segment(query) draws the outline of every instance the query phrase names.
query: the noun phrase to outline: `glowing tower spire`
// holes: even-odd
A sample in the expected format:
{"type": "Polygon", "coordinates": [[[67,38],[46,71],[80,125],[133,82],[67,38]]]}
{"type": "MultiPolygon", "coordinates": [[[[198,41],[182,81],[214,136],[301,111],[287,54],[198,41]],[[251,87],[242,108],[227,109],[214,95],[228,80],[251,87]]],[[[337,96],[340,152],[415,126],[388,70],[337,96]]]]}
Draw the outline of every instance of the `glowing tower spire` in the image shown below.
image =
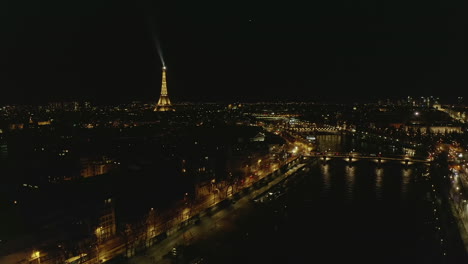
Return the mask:
{"type": "Polygon", "coordinates": [[[154,107],[154,111],[174,111],[174,109],[171,104],[170,100],[168,96],[167,88],[166,75],[166,68],[167,67],[163,66],[162,75],[162,79],[161,94],[157,104],[155,108],[154,107]]]}

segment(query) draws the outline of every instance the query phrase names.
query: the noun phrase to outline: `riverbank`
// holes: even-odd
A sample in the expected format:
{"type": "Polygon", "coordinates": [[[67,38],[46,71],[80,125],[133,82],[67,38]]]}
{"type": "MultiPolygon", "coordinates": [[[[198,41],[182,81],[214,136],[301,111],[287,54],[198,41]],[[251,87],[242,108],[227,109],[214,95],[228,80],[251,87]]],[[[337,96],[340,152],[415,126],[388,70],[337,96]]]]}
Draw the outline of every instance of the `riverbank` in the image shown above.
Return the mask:
{"type": "Polygon", "coordinates": [[[185,250],[197,243],[202,246],[208,241],[216,241],[225,239],[223,235],[219,235],[241,228],[236,224],[240,219],[244,219],[255,211],[254,204],[252,200],[259,195],[266,192],[272,188],[297,172],[304,166],[304,162],[310,162],[310,160],[298,160],[286,172],[281,174],[275,173],[264,178],[268,180],[261,186],[253,187],[243,193],[232,203],[232,198],[227,202],[221,202],[217,205],[204,211],[199,217],[198,221],[190,221],[191,225],[186,225],[172,232],[171,235],[159,243],[149,248],[143,253],[116,263],[129,264],[172,263],[176,260],[183,261],[189,261],[198,257],[195,253],[185,250]]]}

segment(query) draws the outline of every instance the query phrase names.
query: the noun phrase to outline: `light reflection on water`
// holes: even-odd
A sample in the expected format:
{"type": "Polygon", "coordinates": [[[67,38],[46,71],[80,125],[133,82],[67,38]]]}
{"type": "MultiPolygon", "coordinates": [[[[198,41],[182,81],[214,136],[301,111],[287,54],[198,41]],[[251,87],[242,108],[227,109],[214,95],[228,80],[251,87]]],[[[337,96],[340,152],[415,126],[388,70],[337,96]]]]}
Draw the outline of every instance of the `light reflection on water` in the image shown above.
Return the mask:
{"type": "Polygon", "coordinates": [[[330,191],[331,187],[331,182],[330,178],[329,165],[328,163],[324,163],[320,165],[320,169],[323,187],[322,188],[321,195],[326,197],[330,191]]]}
{"type": "Polygon", "coordinates": [[[318,144],[318,151],[341,152],[348,152],[354,150],[357,152],[374,153],[382,152],[384,154],[399,154],[401,155],[414,150],[410,150],[399,147],[389,144],[382,144],[372,143],[355,139],[350,136],[334,135],[316,135],[316,141],[318,144]]]}
{"type": "Polygon", "coordinates": [[[359,197],[366,197],[370,199],[378,201],[396,198],[402,200],[406,200],[408,195],[413,187],[413,180],[418,172],[414,169],[417,164],[405,166],[396,161],[390,161],[383,164],[379,165],[370,160],[362,160],[358,162],[349,163],[338,159],[333,159],[326,162],[318,161],[318,172],[319,180],[320,187],[316,186],[319,190],[320,196],[326,199],[340,193],[347,203],[359,197]]]}
{"type": "MultiPolygon", "coordinates": [[[[402,166],[397,162],[390,162],[382,161],[381,164],[377,164],[377,159],[367,161],[353,161],[351,164],[346,157],[345,162],[333,160],[321,164],[320,172],[322,177],[323,189],[320,191],[322,196],[335,191],[339,192],[343,186],[345,201],[352,201],[357,193],[368,192],[373,192],[375,199],[380,200],[385,199],[385,196],[394,196],[400,194],[400,199],[406,199],[414,172],[411,166],[402,166]],[[369,182],[370,186],[356,185],[356,179],[364,178],[369,182]],[[396,184],[400,187],[396,189],[388,185],[390,185],[396,184]],[[368,175],[375,178],[365,178],[368,175]],[[342,174],[337,172],[344,172],[342,174]]],[[[390,153],[394,153],[400,151],[393,146],[379,146],[355,140],[347,136],[335,135],[317,135],[318,151],[341,152],[348,152],[355,149],[367,153],[373,153],[380,151],[390,153]]]]}
{"type": "MultiPolygon", "coordinates": [[[[416,163],[407,166],[398,161],[387,161],[380,164],[373,159],[361,159],[350,163],[345,159],[335,158],[325,162],[321,160],[311,166],[310,175],[307,180],[298,185],[289,198],[288,208],[294,208],[295,217],[287,229],[287,234],[296,234],[302,238],[313,238],[324,243],[317,251],[319,255],[330,257],[339,250],[347,250],[348,255],[355,254],[355,259],[362,259],[361,251],[364,247],[374,261],[385,257],[393,260],[384,263],[396,263],[413,255],[420,261],[412,261],[407,263],[435,263],[425,261],[419,258],[426,256],[433,249],[431,239],[435,236],[434,231],[425,224],[432,215],[432,211],[426,211],[427,202],[420,198],[427,194],[428,183],[415,181],[421,174],[425,165],[416,163]],[[297,232],[289,232],[291,226],[298,226],[297,232]],[[337,238],[343,246],[342,248],[336,245],[337,238]],[[412,250],[417,243],[417,252],[412,250]],[[305,224],[308,228],[302,228],[300,224],[305,224]]],[[[331,140],[322,144],[334,152],[347,151],[345,140],[340,141],[338,136],[325,136],[331,140]]],[[[290,241],[294,240],[289,238],[281,241],[290,241]]]]}
{"type": "Polygon", "coordinates": [[[354,183],[356,175],[356,167],[351,165],[347,165],[346,167],[345,165],[345,170],[346,190],[346,199],[349,201],[353,199],[354,183]]]}
{"type": "Polygon", "coordinates": [[[382,191],[383,185],[384,169],[381,167],[376,167],[375,170],[375,188],[376,198],[377,200],[381,200],[382,199],[382,195],[383,189],[382,191]]]}
{"type": "Polygon", "coordinates": [[[319,144],[319,151],[325,151],[340,152],[344,151],[344,145],[345,138],[339,135],[317,135],[317,141],[319,144]]]}
{"type": "Polygon", "coordinates": [[[413,174],[412,172],[413,172],[412,168],[408,168],[404,167],[405,168],[402,168],[401,178],[402,176],[401,183],[401,197],[403,201],[406,197],[408,192],[409,186],[410,181],[413,174]]]}

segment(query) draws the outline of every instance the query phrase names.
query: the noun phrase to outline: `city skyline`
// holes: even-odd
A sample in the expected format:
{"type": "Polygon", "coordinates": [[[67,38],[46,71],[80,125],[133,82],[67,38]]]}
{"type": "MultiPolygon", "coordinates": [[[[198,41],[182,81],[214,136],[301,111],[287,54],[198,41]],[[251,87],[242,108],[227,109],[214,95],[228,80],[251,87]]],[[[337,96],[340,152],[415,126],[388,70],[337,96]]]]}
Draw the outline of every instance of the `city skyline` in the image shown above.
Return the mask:
{"type": "Polygon", "coordinates": [[[416,0],[302,1],[190,1],[186,3],[159,0],[76,2],[63,1],[8,0],[0,7],[0,173],[0,264],[148,264],[313,263],[317,262],[412,263],[468,263],[468,103],[466,94],[468,65],[465,13],[467,3],[416,0]]]}
{"type": "Polygon", "coordinates": [[[465,229],[458,229],[451,216],[467,225],[465,196],[468,110],[464,105],[439,105],[434,99],[418,97],[364,104],[266,103],[234,104],[178,104],[174,113],[154,112],[154,103],[135,102],[111,106],[77,102],[57,102],[35,107],[15,105],[0,107],[0,173],[3,177],[0,187],[3,221],[1,231],[0,263],[52,264],[81,262],[95,264],[111,260],[120,263],[229,263],[247,256],[256,262],[283,263],[298,260],[330,259],[334,252],[346,252],[350,261],[363,259],[362,247],[371,248],[365,257],[371,259],[403,260],[405,264],[429,259],[436,263],[462,263],[467,256],[461,238],[465,229]],[[311,249],[309,243],[294,243],[312,237],[324,242],[315,246],[315,251],[297,250],[297,246],[311,249]],[[445,198],[446,206],[435,202],[445,198]],[[211,245],[218,245],[214,252],[211,245]]]}
{"type": "Polygon", "coordinates": [[[384,5],[366,1],[356,6],[333,6],[329,4],[279,6],[273,3],[244,5],[240,2],[230,7],[207,3],[180,5],[169,3],[147,2],[130,5],[106,3],[91,7],[83,3],[77,6],[32,4],[29,10],[11,3],[4,18],[12,28],[3,27],[6,41],[1,44],[1,85],[7,92],[1,99],[2,103],[31,103],[48,101],[93,100],[100,102],[157,99],[161,80],[159,71],[162,66],[158,52],[159,45],[171,73],[168,77],[173,101],[263,101],[292,100],[296,101],[333,100],[340,101],[352,98],[358,102],[360,98],[417,95],[443,96],[450,90],[455,99],[466,86],[466,51],[462,38],[464,26],[461,22],[461,6],[440,9],[440,2],[427,3],[419,13],[416,2],[402,8],[402,3],[396,3],[383,9],[384,5]]]}
{"type": "MultiPolygon", "coordinates": [[[[307,104],[342,105],[357,105],[364,104],[390,106],[396,107],[399,106],[408,106],[412,105],[415,109],[422,107],[428,104],[457,105],[464,107],[466,98],[462,96],[410,96],[385,96],[387,97],[371,96],[364,97],[356,96],[350,96],[346,98],[337,98],[331,95],[327,96],[318,96],[314,98],[307,99],[303,98],[277,98],[273,99],[261,98],[250,98],[246,99],[218,97],[219,98],[209,98],[204,101],[194,100],[192,97],[191,100],[179,100],[174,103],[170,102],[170,111],[176,110],[178,106],[189,105],[218,104],[218,105],[255,104],[298,104],[303,103],[307,104]]],[[[81,108],[95,106],[114,106],[131,105],[150,106],[155,112],[158,105],[160,94],[154,98],[127,98],[120,100],[103,101],[86,98],[57,98],[46,100],[30,101],[26,102],[22,101],[8,101],[4,102],[0,101],[0,107],[16,106],[49,107],[60,109],[75,109],[76,112],[81,108]]]]}

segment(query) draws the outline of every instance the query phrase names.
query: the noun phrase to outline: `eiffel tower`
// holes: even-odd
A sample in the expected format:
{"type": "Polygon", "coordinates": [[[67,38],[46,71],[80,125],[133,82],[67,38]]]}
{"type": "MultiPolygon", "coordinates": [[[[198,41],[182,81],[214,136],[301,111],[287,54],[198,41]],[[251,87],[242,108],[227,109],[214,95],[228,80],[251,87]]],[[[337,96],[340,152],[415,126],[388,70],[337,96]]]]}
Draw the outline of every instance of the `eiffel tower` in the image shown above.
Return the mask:
{"type": "Polygon", "coordinates": [[[175,110],[172,106],[170,100],[168,96],[167,88],[166,75],[166,71],[167,67],[163,66],[162,71],[162,79],[161,94],[157,104],[153,111],[157,111],[163,112],[168,111],[175,111],[175,110]]]}

